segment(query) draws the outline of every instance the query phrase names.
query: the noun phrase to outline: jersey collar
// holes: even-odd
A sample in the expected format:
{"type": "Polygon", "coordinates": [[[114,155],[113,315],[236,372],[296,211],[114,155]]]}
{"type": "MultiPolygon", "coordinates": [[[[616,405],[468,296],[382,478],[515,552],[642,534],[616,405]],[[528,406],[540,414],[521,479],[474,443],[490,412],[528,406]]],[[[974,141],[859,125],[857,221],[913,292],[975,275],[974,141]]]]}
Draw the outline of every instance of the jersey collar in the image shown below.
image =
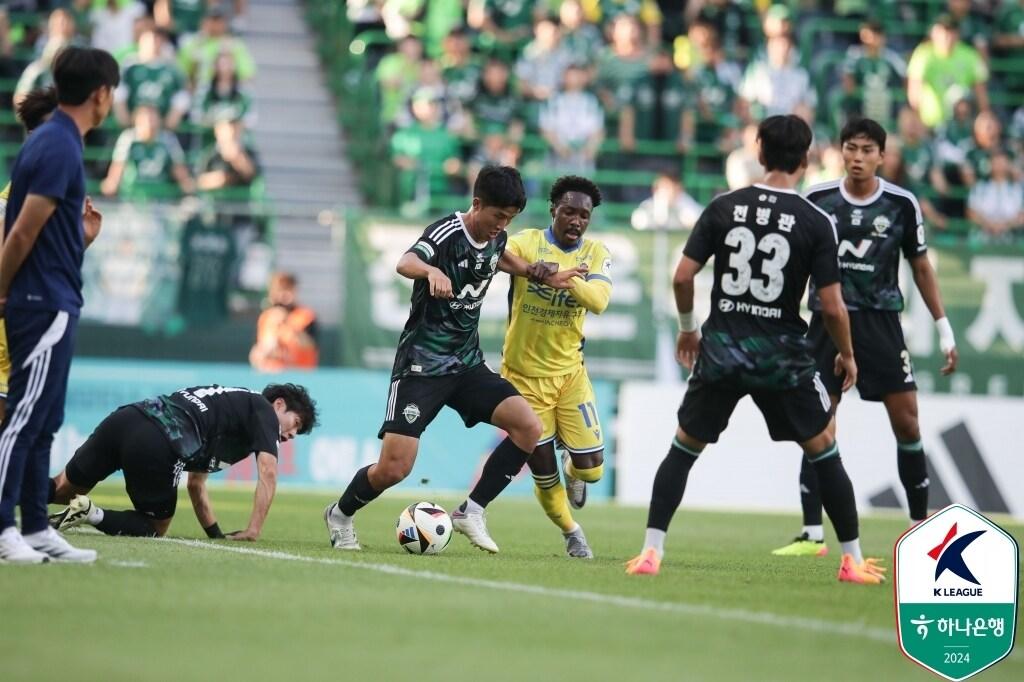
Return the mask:
{"type": "Polygon", "coordinates": [[[764,190],[774,192],[786,194],[800,195],[798,194],[800,193],[793,189],[789,189],[781,188],[770,186],[760,183],[755,183],[753,187],[764,190]]]}
{"type": "Polygon", "coordinates": [[[79,144],[84,146],[84,142],[77,125],[73,119],[58,107],[53,113],[49,120],[54,124],[61,127],[73,134],[74,138],[78,140],[79,144]]]}
{"type": "Polygon", "coordinates": [[[565,253],[570,253],[580,249],[583,243],[583,238],[581,237],[576,243],[576,244],[568,248],[564,248],[557,240],[553,232],[553,226],[549,226],[545,232],[545,237],[548,242],[565,253]]]}
{"type": "Polygon", "coordinates": [[[866,206],[875,202],[881,195],[884,189],[884,180],[881,178],[877,178],[878,184],[876,191],[866,198],[861,199],[853,196],[848,193],[845,187],[845,181],[848,177],[844,175],[839,182],[839,187],[840,193],[844,200],[849,203],[856,206],[866,206]]]}
{"type": "Polygon", "coordinates": [[[471,245],[478,249],[482,249],[488,246],[488,242],[481,243],[476,241],[469,232],[463,218],[463,213],[456,211],[455,215],[458,220],[467,239],[471,245]]]}

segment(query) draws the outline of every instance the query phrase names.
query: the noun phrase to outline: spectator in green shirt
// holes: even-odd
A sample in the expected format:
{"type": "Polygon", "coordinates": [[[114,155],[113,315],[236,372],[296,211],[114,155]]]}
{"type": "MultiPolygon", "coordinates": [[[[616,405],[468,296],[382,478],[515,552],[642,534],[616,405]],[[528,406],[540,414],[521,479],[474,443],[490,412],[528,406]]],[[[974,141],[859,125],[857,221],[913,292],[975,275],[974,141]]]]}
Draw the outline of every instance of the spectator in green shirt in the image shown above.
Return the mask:
{"type": "Polygon", "coordinates": [[[194,183],[187,170],[184,153],[175,136],[161,128],[159,111],[152,105],[141,105],[134,112],[134,127],[122,132],[116,143],[108,173],[101,185],[102,194],[109,196],[119,194],[123,197],[132,198],[148,197],[171,198],[176,196],[175,184],[181,193],[188,194],[194,192],[194,183]]]}
{"type": "Polygon", "coordinates": [[[216,61],[214,78],[204,91],[200,92],[197,97],[197,110],[194,115],[195,122],[209,129],[211,134],[217,122],[222,120],[241,121],[247,129],[255,125],[255,116],[252,106],[252,100],[248,93],[243,89],[238,76],[233,56],[229,51],[219,55],[216,61]]]}
{"type": "MultiPolygon", "coordinates": [[[[1014,57],[1024,54],[1024,0],[1004,0],[1003,4],[996,17],[992,42],[992,53],[999,58],[1014,57]]],[[[1019,97],[1024,97],[1024,72],[1019,69],[1003,74],[1003,81],[1007,88],[1019,97]]]]}
{"type": "Polygon", "coordinates": [[[123,126],[129,125],[134,111],[139,106],[151,106],[156,108],[163,120],[163,128],[175,131],[189,108],[190,100],[184,76],[174,63],[163,58],[164,48],[167,42],[165,33],[160,29],[149,27],[138,38],[138,58],[124,69],[120,85],[115,92],[114,109],[117,120],[123,126]]]}
{"type": "Polygon", "coordinates": [[[478,139],[495,132],[506,134],[515,145],[522,139],[525,129],[522,99],[515,93],[510,81],[510,71],[508,65],[501,60],[492,58],[485,64],[478,95],[471,103],[469,111],[469,123],[470,137],[478,139]]]}
{"type": "Polygon", "coordinates": [[[600,31],[594,24],[588,21],[580,0],[564,0],[558,8],[563,47],[569,52],[573,63],[582,64],[593,64],[604,45],[604,41],[600,31]]]}
{"type": "Polygon", "coordinates": [[[449,193],[452,189],[451,180],[462,173],[459,141],[443,126],[441,106],[431,92],[416,92],[412,100],[412,110],[415,121],[409,126],[400,129],[393,134],[391,140],[392,163],[399,169],[399,198],[405,202],[415,201],[416,205],[426,209],[430,196],[449,193]]]}
{"type": "Polygon", "coordinates": [[[935,160],[934,146],[927,129],[921,121],[918,113],[909,107],[902,107],[898,117],[898,144],[894,145],[894,151],[897,151],[898,163],[894,173],[886,175],[887,179],[907,189],[917,196],[922,212],[928,223],[939,229],[946,229],[948,225],[948,218],[938,211],[931,199],[932,190],[930,178],[935,160]]]}
{"type": "Polygon", "coordinates": [[[215,144],[207,150],[197,165],[197,188],[202,191],[214,191],[232,187],[249,187],[259,175],[259,167],[254,149],[244,141],[243,125],[240,121],[220,120],[214,126],[215,144]]]}
{"type": "Polygon", "coordinates": [[[476,97],[482,70],[481,62],[472,54],[470,36],[463,28],[459,27],[452,30],[443,40],[442,53],[438,61],[441,67],[444,80],[448,87],[449,94],[457,100],[462,106],[466,106],[476,97]]]}
{"type": "Polygon", "coordinates": [[[158,26],[179,37],[188,34],[196,33],[199,29],[207,4],[206,0],[156,0],[153,4],[153,14],[158,26]]]}
{"type": "Polygon", "coordinates": [[[379,88],[381,121],[389,125],[393,123],[401,105],[419,81],[420,66],[423,55],[423,46],[421,41],[413,36],[406,36],[397,43],[397,51],[382,58],[376,67],[375,76],[379,88]]]}
{"type": "Polygon", "coordinates": [[[255,75],[255,64],[250,52],[242,40],[230,34],[226,13],[222,6],[218,4],[210,6],[203,19],[200,31],[184,42],[179,53],[179,64],[196,90],[204,88],[213,76],[214,64],[218,55],[223,52],[230,52],[234,58],[240,80],[245,83],[255,75]]]}
{"type": "Polygon", "coordinates": [[[484,40],[503,47],[517,49],[523,45],[531,35],[535,9],[538,4],[531,0],[469,0],[467,11],[467,22],[471,28],[479,32],[484,40]]]}
{"type": "Polygon", "coordinates": [[[896,93],[903,88],[907,65],[900,56],[886,47],[886,36],[881,22],[871,20],[863,23],[859,31],[860,45],[850,47],[841,66],[843,75],[849,77],[847,81],[854,89],[853,93],[858,103],[858,114],[876,121],[886,129],[892,128],[895,122],[897,109],[896,93]]]}
{"type": "Polygon", "coordinates": [[[622,99],[617,96],[621,88],[632,85],[647,76],[651,54],[644,42],[644,36],[640,22],[636,17],[624,13],[615,18],[611,26],[611,44],[602,51],[597,61],[597,91],[607,118],[606,122],[617,125],[622,99]]]}
{"type": "Polygon", "coordinates": [[[959,41],[958,24],[949,14],[943,14],[937,18],[929,33],[929,39],[915,48],[908,65],[908,102],[920,113],[923,123],[933,129],[948,119],[956,102],[965,96],[972,94],[980,111],[989,109],[987,87],[989,73],[983,59],[975,49],[959,41]]]}

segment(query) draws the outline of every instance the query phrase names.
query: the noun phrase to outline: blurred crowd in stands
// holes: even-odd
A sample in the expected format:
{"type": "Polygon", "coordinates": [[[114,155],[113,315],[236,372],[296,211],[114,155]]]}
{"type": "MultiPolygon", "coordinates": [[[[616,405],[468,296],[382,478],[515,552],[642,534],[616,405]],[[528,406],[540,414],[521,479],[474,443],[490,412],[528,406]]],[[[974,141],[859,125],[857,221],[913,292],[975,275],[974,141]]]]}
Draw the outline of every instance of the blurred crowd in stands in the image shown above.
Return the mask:
{"type": "MultiPolygon", "coordinates": [[[[983,240],[1010,240],[1024,229],[1024,0],[921,0],[906,2],[851,0],[796,0],[778,4],[752,0],[348,0],[345,12],[353,27],[351,51],[363,56],[357,67],[373,77],[375,103],[396,181],[395,205],[423,211],[440,197],[464,193],[484,163],[517,163],[536,184],[559,172],[596,173],[614,207],[616,201],[639,229],[653,227],[655,212],[674,227],[686,227],[699,207],[719,191],[748,184],[761,173],[756,154],[756,122],[768,114],[796,113],[811,123],[816,135],[807,184],[838,178],[844,171],[837,135],[844,121],[856,114],[875,118],[889,131],[884,175],[918,194],[931,228],[983,240]]],[[[340,102],[341,106],[366,106],[368,102],[340,102]]]]}
{"type": "Polygon", "coordinates": [[[6,163],[13,159],[22,135],[11,109],[30,90],[51,85],[50,67],[60,48],[70,44],[91,45],[111,52],[121,65],[121,83],[115,94],[115,116],[87,138],[87,167],[96,189],[109,197],[175,199],[198,192],[215,193],[234,189],[236,197],[247,198],[259,175],[259,164],[248,133],[256,118],[246,84],[255,74],[253,59],[236,29],[244,24],[248,0],[8,0],[0,10],[0,78],[7,87],[0,87],[0,110],[7,110],[0,123],[6,163]]]}

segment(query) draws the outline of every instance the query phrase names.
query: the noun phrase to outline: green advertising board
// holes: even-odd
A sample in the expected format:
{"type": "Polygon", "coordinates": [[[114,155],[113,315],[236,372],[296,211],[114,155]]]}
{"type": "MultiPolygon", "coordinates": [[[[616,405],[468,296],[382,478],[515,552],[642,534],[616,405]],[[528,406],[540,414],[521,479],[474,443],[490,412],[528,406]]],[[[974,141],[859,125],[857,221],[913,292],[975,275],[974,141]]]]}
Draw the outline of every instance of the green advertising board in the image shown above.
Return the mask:
{"type": "MultiPolygon", "coordinates": [[[[948,316],[957,335],[961,371],[951,377],[939,376],[943,361],[934,324],[910,277],[909,267],[904,266],[904,292],[910,292],[903,322],[919,385],[927,391],[1024,396],[1024,249],[1017,247],[932,246],[930,256],[937,269],[948,316]]],[[[673,361],[675,318],[670,279],[687,236],[685,232],[659,233],[620,229],[592,230],[587,236],[604,241],[612,254],[614,287],[611,304],[602,316],[587,316],[586,358],[592,375],[610,379],[649,379],[680,371],[673,361]]],[[[362,216],[350,219],[346,224],[344,258],[344,307],[341,326],[343,364],[379,368],[390,367],[397,341],[408,314],[412,282],[397,275],[394,269],[403,252],[418,239],[424,226],[398,220],[362,216]]],[[[493,282],[482,310],[481,343],[492,359],[499,358],[507,317],[508,278],[500,274],[493,282]]],[[[708,317],[713,269],[707,266],[697,279],[696,312],[701,319],[708,317]]],[[[511,231],[544,225],[514,224],[511,231]]]]}

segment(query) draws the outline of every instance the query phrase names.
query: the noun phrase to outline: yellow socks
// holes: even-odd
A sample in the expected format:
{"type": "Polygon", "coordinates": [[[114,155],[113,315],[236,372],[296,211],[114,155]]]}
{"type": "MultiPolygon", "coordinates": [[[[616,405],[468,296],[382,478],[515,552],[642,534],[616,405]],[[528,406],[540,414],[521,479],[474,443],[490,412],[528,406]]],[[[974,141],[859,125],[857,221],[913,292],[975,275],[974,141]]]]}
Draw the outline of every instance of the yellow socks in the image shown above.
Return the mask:
{"type": "Polygon", "coordinates": [[[535,483],[534,492],[540,504],[552,522],[556,525],[565,533],[573,531],[577,525],[571,514],[565,489],[561,481],[560,473],[555,473],[548,476],[534,476],[535,483]]]}
{"type": "Polygon", "coordinates": [[[576,468],[573,464],[571,460],[569,460],[566,467],[569,475],[573,477],[588,483],[593,483],[599,481],[603,474],[603,464],[587,469],[576,468]]]}

